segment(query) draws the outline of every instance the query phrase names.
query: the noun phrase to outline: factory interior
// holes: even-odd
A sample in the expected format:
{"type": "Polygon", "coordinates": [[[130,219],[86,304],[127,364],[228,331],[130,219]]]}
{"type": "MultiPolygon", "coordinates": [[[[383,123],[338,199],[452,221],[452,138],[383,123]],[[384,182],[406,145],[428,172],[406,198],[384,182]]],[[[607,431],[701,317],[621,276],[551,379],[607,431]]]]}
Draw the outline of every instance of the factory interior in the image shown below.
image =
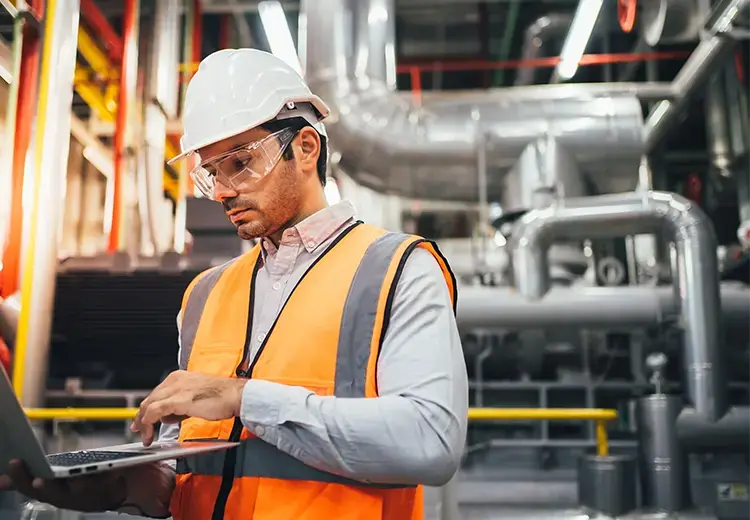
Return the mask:
{"type": "MultiPolygon", "coordinates": [[[[461,469],[447,486],[426,489],[426,518],[446,520],[628,518],[749,519],[750,507],[750,0],[2,0],[0,12],[0,144],[0,354],[20,401],[48,453],[136,441],[128,427],[141,400],[178,365],[176,317],[184,290],[197,274],[250,250],[217,203],[199,196],[184,164],[166,164],[180,149],[182,97],[199,60],[220,49],[249,47],[270,51],[297,69],[333,112],[325,122],[329,138],[327,201],[351,200],[363,221],[435,240],[458,278],[457,320],[469,376],[469,427],[461,469]]],[[[0,493],[0,519],[105,519],[117,514],[61,511],[11,492],[0,493]]]]}

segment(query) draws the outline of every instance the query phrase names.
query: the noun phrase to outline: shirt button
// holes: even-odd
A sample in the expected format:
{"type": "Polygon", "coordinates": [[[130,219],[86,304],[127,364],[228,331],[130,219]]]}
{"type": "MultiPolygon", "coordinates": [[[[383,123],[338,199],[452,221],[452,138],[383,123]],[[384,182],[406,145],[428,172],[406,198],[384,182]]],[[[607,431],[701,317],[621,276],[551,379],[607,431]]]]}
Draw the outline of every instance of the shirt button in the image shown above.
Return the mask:
{"type": "Polygon", "coordinates": [[[273,287],[274,290],[279,290],[281,288],[281,284],[279,282],[275,282],[277,283],[274,283],[272,287],[273,287]]]}
{"type": "Polygon", "coordinates": [[[316,245],[314,242],[309,242],[308,241],[307,246],[309,249],[314,249],[316,245]]]}
{"type": "Polygon", "coordinates": [[[259,437],[263,436],[265,432],[265,428],[262,426],[256,426],[254,430],[256,435],[259,437]]]}
{"type": "Polygon", "coordinates": [[[258,333],[257,340],[258,342],[262,342],[265,339],[266,335],[265,333],[260,333],[259,335],[258,333]]]}

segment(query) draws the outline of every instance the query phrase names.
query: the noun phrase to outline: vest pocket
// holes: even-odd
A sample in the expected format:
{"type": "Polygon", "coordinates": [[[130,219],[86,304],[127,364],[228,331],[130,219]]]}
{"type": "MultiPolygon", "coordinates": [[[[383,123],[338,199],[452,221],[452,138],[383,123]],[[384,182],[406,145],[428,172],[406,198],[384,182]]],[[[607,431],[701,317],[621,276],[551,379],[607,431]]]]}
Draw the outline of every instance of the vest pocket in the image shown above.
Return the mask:
{"type": "Polygon", "coordinates": [[[236,369],[242,359],[242,347],[224,344],[207,344],[194,349],[189,359],[188,370],[208,375],[223,377],[236,377],[236,369]]]}

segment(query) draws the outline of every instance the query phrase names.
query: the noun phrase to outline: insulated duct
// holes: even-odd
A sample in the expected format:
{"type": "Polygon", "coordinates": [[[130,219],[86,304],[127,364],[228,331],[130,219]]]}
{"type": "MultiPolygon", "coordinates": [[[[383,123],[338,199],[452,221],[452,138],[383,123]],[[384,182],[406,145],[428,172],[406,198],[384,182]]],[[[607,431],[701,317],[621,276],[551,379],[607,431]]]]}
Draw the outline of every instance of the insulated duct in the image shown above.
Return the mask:
{"type": "MultiPolygon", "coordinates": [[[[582,328],[602,330],[627,330],[640,327],[655,327],[679,318],[680,306],[672,287],[625,286],[621,287],[554,287],[540,299],[534,300],[525,297],[512,288],[459,286],[459,297],[457,307],[457,322],[462,331],[473,328],[518,330],[522,329],[569,328],[582,328]]],[[[747,318],[750,313],[750,289],[732,284],[722,284],[721,297],[723,324],[728,329],[738,331],[747,329],[747,318]]]]}
{"type": "MultiPolygon", "coordinates": [[[[333,109],[327,127],[333,149],[332,162],[341,161],[341,167],[358,182],[372,189],[408,197],[475,201],[478,193],[476,167],[478,143],[486,138],[490,198],[496,198],[502,189],[501,176],[512,168],[527,145],[543,135],[549,135],[568,151],[582,171],[593,175],[591,181],[599,191],[611,191],[613,179],[635,183],[633,172],[637,170],[643,150],[641,106],[638,97],[642,89],[652,94],[654,86],[616,85],[553,85],[541,87],[495,90],[420,107],[394,91],[381,79],[365,75],[356,75],[349,68],[353,19],[347,0],[302,0],[301,11],[307,27],[306,74],[309,85],[333,109]]],[[[386,59],[385,49],[369,46],[368,60],[386,59]]],[[[369,16],[371,1],[355,2],[361,16],[369,16]]],[[[370,28],[381,29],[393,25],[393,13],[387,13],[388,24],[375,24],[370,28]]],[[[388,37],[371,34],[369,41],[388,42],[388,37]]],[[[389,65],[380,68],[370,65],[365,70],[389,70],[389,65]]]]}
{"type": "Polygon", "coordinates": [[[559,241],[619,237],[629,235],[667,233],[675,243],[677,252],[677,271],[673,275],[681,310],[681,324],[684,329],[685,353],[688,393],[697,411],[710,421],[716,421],[724,415],[728,406],[727,391],[724,384],[719,319],[721,308],[718,273],[717,242],[712,223],[698,206],[679,195],[660,192],[644,192],[569,199],[545,209],[529,212],[519,220],[513,232],[512,243],[512,258],[515,283],[520,293],[531,299],[540,299],[550,288],[547,252],[552,243],[559,241]]]}
{"type": "Polygon", "coordinates": [[[727,34],[739,12],[750,4],[750,0],[728,0],[721,3],[717,11],[712,14],[706,30],[712,36],[701,41],[681,69],[673,81],[674,99],[664,100],[653,107],[646,120],[644,128],[646,151],[651,152],[661,143],[673,126],[679,119],[689,102],[715,73],[720,69],[737,44],[737,40],[727,34]]]}

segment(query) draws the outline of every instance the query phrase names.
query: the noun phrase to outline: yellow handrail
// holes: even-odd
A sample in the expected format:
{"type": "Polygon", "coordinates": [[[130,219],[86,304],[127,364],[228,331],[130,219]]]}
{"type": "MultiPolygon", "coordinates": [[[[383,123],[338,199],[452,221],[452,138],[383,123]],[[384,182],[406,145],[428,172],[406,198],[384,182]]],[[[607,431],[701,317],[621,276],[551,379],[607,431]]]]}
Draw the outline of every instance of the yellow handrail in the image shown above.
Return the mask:
{"type": "Polygon", "coordinates": [[[550,420],[595,420],[595,428],[597,451],[597,455],[604,456],[609,454],[609,446],[606,422],[617,418],[617,411],[612,409],[578,408],[470,408],[468,416],[469,420],[533,420],[537,421],[550,420]]]}
{"type": "MultiPolygon", "coordinates": [[[[596,425],[596,435],[597,453],[603,456],[609,453],[608,435],[605,422],[617,419],[617,411],[612,409],[566,408],[469,408],[468,417],[469,421],[484,420],[501,420],[505,421],[522,420],[542,421],[547,420],[594,420],[596,425]]],[[[129,420],[135,418],[138,408],[28,408],[24,410],[30,420],[129,420]]]]}
{"type": "Polygon", "coordinates": [[[112,420],[129,420],[134,418],[139,408],[26,408],[25,411],[28,418],[32,420],[99,420],[103,421],[112,420]]]}

